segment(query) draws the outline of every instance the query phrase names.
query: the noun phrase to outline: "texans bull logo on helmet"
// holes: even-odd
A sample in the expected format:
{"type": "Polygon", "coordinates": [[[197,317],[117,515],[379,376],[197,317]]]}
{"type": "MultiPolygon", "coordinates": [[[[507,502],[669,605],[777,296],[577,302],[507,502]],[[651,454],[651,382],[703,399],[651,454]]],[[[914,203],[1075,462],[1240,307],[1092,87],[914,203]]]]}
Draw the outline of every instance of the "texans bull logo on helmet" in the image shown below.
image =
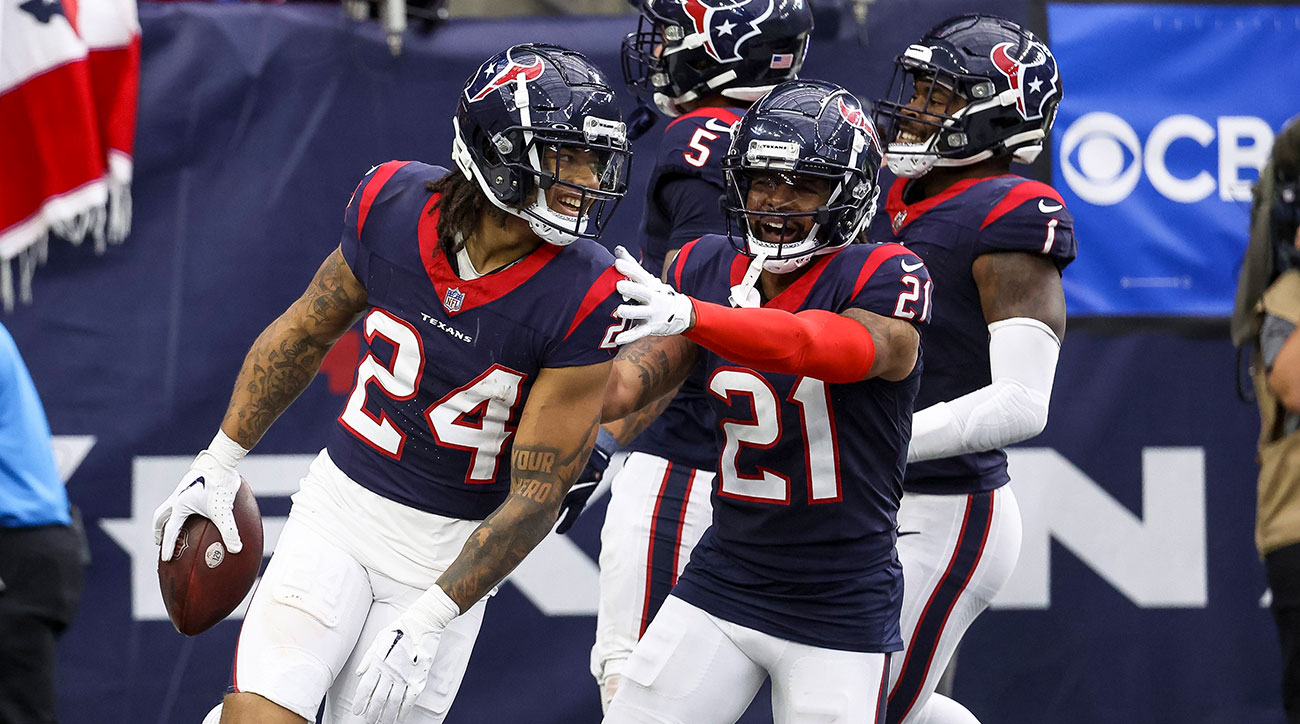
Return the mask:
{"type": "Polygon", "coordinates": [[[704,50],[717,62],[742,61],[741,48],[747,40],[761,33],[760,25],[772,14],[775,0],[731,0],[709,4],[703,0],[682,0],[683,8],[692,22],[694,33],[704,37],[704,50]],[[743,28],[735,19],[743,16],[736,10],[752,3],[761,8],[766,2],[766,9],[754,19],[745,23],[743,28]]]}
{"type": "Polygon", "coordinates": [[[855,105],[846,104],[843,98],[838,98],[838,108],[841,115],[848,124],[864,132],[877,153],[883,155],[883,145],[874,126],[861,108],[855,105]]]}
{"type": "Polygon", "coordinates": [[[503,86],[522,75],[525,81],[533,81],[540,77],[543,71],[543,64],[541,58],[532,55],[530,64],[524,64],[507,55],[507,61],[502,68],[500,65],[487,67],[482,77],[482,85],[477,81],[467,87],[464,91],[468,100],[474,102],[479,101],[487,97],[490,92],[503,86]]]}
{"type": "Polygon", "coordinates": [[[1011,89],[1016,95],[1017,111],[1026,121],[1043,117],[1043,109],[1049,99],[1057,93],[1057,70],[1055,60],[1043,47],[1036,43],[1030,45],[1023,60],[1013,59],[1008,52],[1014,45],[1009,42],[1003,42],[993,47],[990,57],[997,70],[1008,79],[1011,89]]]}

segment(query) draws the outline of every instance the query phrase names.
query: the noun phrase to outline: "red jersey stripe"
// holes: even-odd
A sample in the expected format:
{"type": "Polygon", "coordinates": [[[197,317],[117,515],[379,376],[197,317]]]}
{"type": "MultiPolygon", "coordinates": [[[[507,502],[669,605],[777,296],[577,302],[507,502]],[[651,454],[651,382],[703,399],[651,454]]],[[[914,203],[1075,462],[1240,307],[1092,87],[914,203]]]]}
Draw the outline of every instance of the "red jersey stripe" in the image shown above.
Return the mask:
{"type": "Polygon", "coordinates": [[[623,277],[612,265],[599,276],[581,302],[573,320],[565,333],[565,340],[571,335],[591,313],[596,307],[614,293],[616,283],[623,277]]]}
{"type": "Polygon", "coordinates": [[[358,240],[361,236],[362,230],[371,206],[383,185],[401,168],[410,162],[408,161],[389,161],[379,166],[374,172],[373,176],[363,192],[358,210],[357,234],[358,240]]]}
{"type": "Polygon", "coordinates": [[[1054,200],[1063,207],[1065,202],[1055,189],[1048,185],[1038,181],[1027,180],[1016,186],[996,205],[990,210],[981,225],[981,230],[993,223],[1028,200],[1037,198],[1046,197],[1054,200]]]}

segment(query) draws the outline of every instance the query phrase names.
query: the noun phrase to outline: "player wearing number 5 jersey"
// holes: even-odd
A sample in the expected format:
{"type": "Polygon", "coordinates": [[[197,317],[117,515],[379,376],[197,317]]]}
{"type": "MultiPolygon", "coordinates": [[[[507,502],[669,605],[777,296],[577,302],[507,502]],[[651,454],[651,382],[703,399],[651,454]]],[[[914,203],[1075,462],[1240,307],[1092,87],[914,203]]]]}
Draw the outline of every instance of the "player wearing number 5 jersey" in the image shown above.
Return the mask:
{"type": "Polygon", "coordinates": [[[902,621],[906,650],[892,657],[888,723],[973,724],[977,721],[962,705],[932,692],[965,630],[1009,578],[1019,553],[1021,524],[1002,446],[1037,435],[1046,424],[1049,398],[1066,314],[1060,273],[1077,254],[1072,219],[1058,193],[1050,186],[1009,173],[1012,161],[1030,163],[1039,154],[1061,98],[1061,79],[1051,52],[1033,34],[1002,18],[970,14],[942,22],[897,58],[893,93],[876,104],[877,119],[888,143],[888,166],[901,177],[891,188],[886,209],[891,227],[881,239],[896,240],[925,259],[937,286],[935,317],[923,332],[925,358],[899,518],[899,551],[906,581],[902,621]]]}
{"type": "MultiPolygon", "coordinates": [[[[386,162],[365,176],[348,204],[340,246],[322,265],[307,292],[257,339],[244,364],[220,433],[158,512],[156,519],[165,557],[186,513],[200,513],[226,526],[235,464],[310,380],[333,342],[359,318],[368,345],[337,426],[304,479],[273,557],[246,616],[236,655],[233,693],[226,698],[221,722],[312,722],[324,697],[326,722],[442,722],[461,682],[488,594],[551,529],[564,494],[590,453],[620,322],[613,317],[615,273],[608,253],[592,240],[625,188],[627,142],[616,99],[600,71],[579,54],[555,46],[522,45],[490,58],[466,84],[455,115],[454,172],[416,162],[386,162]]],[[[240,544],[228,526],[221,529],[232,551],[240,544]]]]}
{"type": "Polygon", "coordinates": [[[745,113],[724,162],[730,234],[705,236],[683,248],[669,270],[670,288],[636,267],[620,249],[617,268],[631,278],[617,287],[630,302],[616,311],[636,324],[618,339],[629,343],[616,360],[603,414],[614,418],[648,403],[698,365],[704,369],[719,455],[712,497],[714,518],[664,605],[628,659],[604,722],[734,723],[770,675],[776,721],[800,721],[815,710],[825,721],[866,724],[882,713],[888,653],[902,647],[897,623],[904,584],[895,551],[895,518],[921,365],[918,328],[930,315],[931,283],[922,260],[899,245],[853,244],[875,211],[881,147],[873,125],[854,96],[830,83],[793,80],[778,86],[745,113]]]}

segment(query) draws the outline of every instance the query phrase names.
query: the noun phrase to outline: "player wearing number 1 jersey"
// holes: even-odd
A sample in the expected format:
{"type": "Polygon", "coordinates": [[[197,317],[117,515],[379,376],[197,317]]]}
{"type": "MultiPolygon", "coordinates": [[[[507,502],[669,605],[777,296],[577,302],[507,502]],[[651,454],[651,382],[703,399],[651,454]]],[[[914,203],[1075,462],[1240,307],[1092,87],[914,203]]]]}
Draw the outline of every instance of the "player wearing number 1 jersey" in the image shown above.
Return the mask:
{"type": "Polygon", "coordinates": [[[1010,576],[1020,550],[1021,524],[1002,446],[1037,435],[1046,424],[1050,392],[1066,316],[1060,273],[1077,254],[1072,219],[1052,187],[1010,173],[1012,161],[1031,163],[1041,150],[1061,98],[1061,79],[1051,52],[1033,34],[1002,18],[968,14],[942,22],[897,58],[894,92],[876,104],[877,119],[888,143],[888,166],[899,176],[888,197],[889,237],[925,259],[937,286],[935,318],[923,333],[925,360],[899,517],[899,553],[906,581],[902,625],[906,649],[893,656],[887,723],[976,724],[975,716],[953,700],[932,692],[967,626],[984,610],[1010,576]]]}
{"type": "Polygon", "coordinates": [[[490,58],[466,84],[455,115],[454,171],[415,162],[386,162],[365,176],[348,204],[340,246],[321,267],[306,293],[258,338],[244,364],[221,431],[155,516],[166,557],[185,514],[198,513],[214,519],[233,552],[239,548],[229,506],[240,480],[233,467],[312,377],[329,346],[359,318],[368,347],[337,425],[303,481],[271,562],[248,610],[236,655],[234,681],[221,722],[312,722],[323,697],[326,722],[441,723],[461,682],[489,593],[551,529],[563,497],[591,450],[614,349],[614,272],[608,252],[592,241],[625,187],[627,142],[617,103],[602,73],[579,54],[554,46],[523,44],[490,58]]]}
{"type": "MultiPolygon", "coordinates": [[[[638,31],[626,36],[622,53],[625,81],[633,93],[669,117],[649,181],[641,232],[642,265],[657,276],[684,245],[700,237],[726,231],[720,202],[725,186],[720,161],[730,145],[732,128],[750,104],[780,82],[794,78],[801,69],[812,24],[811,10],[803,2],[774,5],[767,0],[743,0],[715,10],[678,0],[637,0],[641,17],[638,31]]],[[[709,494],[717,459],[708,395],[701,372],[686,378],[677,393],[604,428],[627,453],[613,480],[601,538],[600,599],[591,665],[605,707],[616,690],[622,664],[657,612],[688,561],[695,543],[711,522],[709,494]]],[[[604,434],[597,446],[610,443],[604,434]]]]}
{"type": "Polygon", "coordinates": [[[895,519],[920,368],[918,328],[930,315],[931,283],[922,260],[898,244],[853,244],[875,211],[881,147],[873,125],[854,96],[828,82],[792,81],[779,85],[745,113],[722,165],[727,179],[728,236],[709,235],[683,247],[668,272],[672,288],[640,270],[621,249],[615,266],[631,279],[617,286],[629,302],[615,313],[636,323],[617,340],[630,343],[617,357],[603,415],[614,418],[648,403],[697,365],[704,369],[720,454],[712,497],[714,522],[700,541],[676,586],[625,664],[605,722],[734,723],[770,675],[776,722],[803,721],[813,711],[824,721],[869,724],[883,712],[888,653],[902,647],[897,623],[904,584],[895,551],[895,519]]]}

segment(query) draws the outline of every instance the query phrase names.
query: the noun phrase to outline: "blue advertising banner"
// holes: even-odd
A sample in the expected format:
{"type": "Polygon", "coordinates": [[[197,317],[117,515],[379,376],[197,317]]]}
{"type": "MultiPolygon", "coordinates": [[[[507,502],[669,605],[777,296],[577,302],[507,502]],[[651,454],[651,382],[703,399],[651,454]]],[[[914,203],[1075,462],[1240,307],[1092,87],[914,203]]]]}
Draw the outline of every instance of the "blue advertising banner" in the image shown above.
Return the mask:
{"type": "Polygon", "coordinates": [[[1300,68],[1300,7],[1169,5],[1161,4],[1047,3],[1049,41],[1059,63],[1066,91],[1053,132],[1054,182],[1074,214],[1081,253],[1064,277],[1071,315],[1230,315],[1236,276],[1247,236],[1250,190],[1268,156],[1275,132],[1300,109],[1294,82],[1279,70],[1300,68]]]}

